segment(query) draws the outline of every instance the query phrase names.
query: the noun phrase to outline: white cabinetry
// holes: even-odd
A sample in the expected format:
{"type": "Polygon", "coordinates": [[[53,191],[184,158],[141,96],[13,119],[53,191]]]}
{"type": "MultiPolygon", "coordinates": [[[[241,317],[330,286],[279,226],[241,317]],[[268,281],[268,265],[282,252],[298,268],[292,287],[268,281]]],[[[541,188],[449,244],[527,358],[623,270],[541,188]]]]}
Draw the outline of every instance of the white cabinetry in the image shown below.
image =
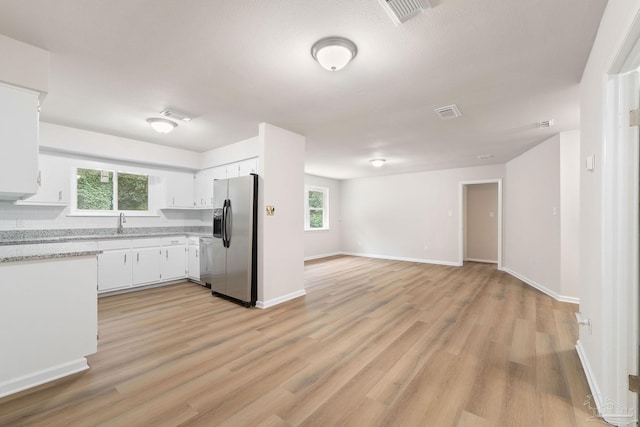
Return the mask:
{"type": "Polygon", "coordinates": [[[184,172],[169,172],[167,175],[166,190],[167,188],[167,207],[174,208],[194,208],[194,176],[192,173],[184,172]]]}
{"type": "Polygon", "coordinates": [[[70,200],[69,193],[70,185],[69,180],[68,165],[66,159],[56,156],[40,154],[38,180],[38,189],[35,195],[16,202],[16,204],[27,205],[37,205],[64,206],[68,205],[70,200]]]}
{"type": "Polygon", "coordinates": [[[210,168],[199,171],[196,175],[195,182],[195,208],[211,208],[213,204],[213,187],[214,173],[213,168],[210,168]]]}
{"type": "Polygon", "coordinates": [[[258,162],[258,158],[251,158],[238,162],[238,172],[239,176],[245,176],[249,175],[253,173],[257,173],[258,162]]]}
{"type": "Polygon", "coordinates": [[[104,291],[126,288],[132,285],[132,255],[130,247],[132,241],[126,240],[108,240],[98,242],[98,248],[104,251],[103,253],[98,255],[98,291],[104,291]]]}
{"type": "Polygon", "coordinates": [[[133,286],[160,282],[160,250],[161,239],[135,239],[133,243],[132,260],[133,264],[132,281],[133,286]]]}
{"type": "Polygon", "coordinates": [[[3,154],[0,158],[0,199],[9,200],[16,200],[23,197],[35,194],[38,189],[37,179],[38,171],[38,96],[37,92],[0,83],[0,148],[3,154]]]}
{"type": "Polygon", "coordinates": [[[169,281],[182,279],[186,278],[186,236],[181,236],[167,238],[151,238],[102,240],[98,242],[98,248],[104,252],[98,256],[98,292],[105,292],[169,281]]]}
{"type": "Polygon", "coordinates": [[[200,255],[199,238],[195,237],[188,238],[187,253],[187,277],[194,280],[199,281],[200,279],[200,255]]]}
{"type": "Polygon", "coordinates": [[[163,245],[160,262],[160,275],[162,281],[178,279],[186,277],[186,238],[182,236],[181,237],[169,238],[163,238],[162,241],[163,245]]]}

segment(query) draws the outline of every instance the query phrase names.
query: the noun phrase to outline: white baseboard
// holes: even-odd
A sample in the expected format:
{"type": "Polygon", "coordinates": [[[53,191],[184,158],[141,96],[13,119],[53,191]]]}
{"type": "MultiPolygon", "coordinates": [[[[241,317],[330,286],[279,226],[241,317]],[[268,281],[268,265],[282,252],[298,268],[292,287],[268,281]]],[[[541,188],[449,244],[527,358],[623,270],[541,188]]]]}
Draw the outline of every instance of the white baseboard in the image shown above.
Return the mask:
{"type": "Polygon", "coordinates": [[[0,398],[58,379],[76,373],[89,369],[86,358],[83,357],[63,364],[29,374],[0,383],[0,398]]]}
{"type": "Polygon", "coordinates": [[[530,279],[506,267],[502,267],[501,271],[502,270],[515,277],[532,287],[533,287],[561,302],[573,303],[574,304],[579,304],[580,300],[576,297],[572,297],[560,295],[554,291],[549,289],[533,280],[530,279]]]}
{"type": "Polygon", "coordinates": [[[296,291],[286,295],[269,300],[265,301],[256,301],[256,307],[259,308],[264,309],[272,307],[290,300],[306,295],[306,292],[303,288],[302,290],[296,291]]]}
{"type": "Polygon", "coordinates": [[[466,258],[465,261],[475,262],[482,263],[498,264],[497,260],[490,260],[471,258],[466,258]]]}
{"type": "Polygon", "coordinates": [[[306,257],[305,256],[304,261],[308,261],[312,260],[325,258],[335,256],[341,255],[344,253],[340,252],[332,252],[334,253],[329,253],[325,254],[317,255],[306,257]]]}
{"type": "Polygon", "coordinates": [[[446,261],[415,258],[401,257],[384,255],[370,254],[360,253],[346,252],[342,252],[343,255],[363,257],[372,258],[392,260],[412,262],[420,263],[441,265],[452,266],[462,266],[459,262],[446,261]]]}

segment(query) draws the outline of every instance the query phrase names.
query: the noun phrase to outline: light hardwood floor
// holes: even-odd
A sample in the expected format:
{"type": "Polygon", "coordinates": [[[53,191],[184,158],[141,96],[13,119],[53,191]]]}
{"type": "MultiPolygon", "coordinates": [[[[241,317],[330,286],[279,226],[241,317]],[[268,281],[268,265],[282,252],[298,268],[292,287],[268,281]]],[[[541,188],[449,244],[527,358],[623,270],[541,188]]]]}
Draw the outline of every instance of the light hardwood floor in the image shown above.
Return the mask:
{"type": "Polygon", "coordinates": [[[574,315],[575,305],[559,303],[490,265],[471,263],[461,268],[352,257],[337,257],[305,264],[306,296],[267,310],[247,309],[211,296],[205,288],[187,283],[99,299],[99,351],[88,358],[91,370],[0,400],[0,425],[7,426],[309,426],[594,426],[591,413],[583,404],[590,393],[574,347],[577,331],[574,315]]]}

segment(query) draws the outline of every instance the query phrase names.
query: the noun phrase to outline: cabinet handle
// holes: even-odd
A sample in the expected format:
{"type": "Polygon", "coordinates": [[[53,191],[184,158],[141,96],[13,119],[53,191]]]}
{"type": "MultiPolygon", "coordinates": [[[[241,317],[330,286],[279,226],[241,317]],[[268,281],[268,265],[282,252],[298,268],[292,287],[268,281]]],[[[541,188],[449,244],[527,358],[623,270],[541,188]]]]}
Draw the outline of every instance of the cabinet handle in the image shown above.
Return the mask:
{"type": "Polygon", "coordinates": [[[196,251],[196,259],[199,255],[199,252],[197,248],[196,251]]]}
{"type": "Polygon", "coordinates": [[[175,205],[175,197],[172,197],[172,205],[175,205]]]}
{"type": "Polygon", "coordinates": [[[139,251],[137,254],[137,263],[139,263],[139,251]]]}
{"type": "Polygon", "coordinates": [[[42,183],[41,175],[41,171],[39,171],[37,181],[38,186],[41,187],[41,181],[42,183]]]}
{"type": "Polygon", "coordinates": [[[60,190],[58,195],[59,199],[59,201],[62,201],[62,190],[60,190]]]}
{"type": "Polygon", "coordinates": [[[124,262],[126,265],[127,259],[127,255],[125,252],[124,257],[124,262]]]}
{"type": "Polygon", "coordinates": [[[165,251],[166,255],[166,259],[168,260],[168,250],[165,251]]]}

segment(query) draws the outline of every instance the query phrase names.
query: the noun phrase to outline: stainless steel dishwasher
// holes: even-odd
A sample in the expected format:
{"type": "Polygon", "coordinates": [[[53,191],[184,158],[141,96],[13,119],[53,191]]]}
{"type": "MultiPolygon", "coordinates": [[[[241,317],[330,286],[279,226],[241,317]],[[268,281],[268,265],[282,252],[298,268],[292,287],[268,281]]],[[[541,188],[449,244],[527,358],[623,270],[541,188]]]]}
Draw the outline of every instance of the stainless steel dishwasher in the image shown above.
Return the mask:
{"type": "Polygon", "coordinates": [[[205,287],[211,288],[211,280],[213,248],[213,237],[199,237],[199,245],[200,255],[199,259],[200,263],[200,280],[205,287]]]}

